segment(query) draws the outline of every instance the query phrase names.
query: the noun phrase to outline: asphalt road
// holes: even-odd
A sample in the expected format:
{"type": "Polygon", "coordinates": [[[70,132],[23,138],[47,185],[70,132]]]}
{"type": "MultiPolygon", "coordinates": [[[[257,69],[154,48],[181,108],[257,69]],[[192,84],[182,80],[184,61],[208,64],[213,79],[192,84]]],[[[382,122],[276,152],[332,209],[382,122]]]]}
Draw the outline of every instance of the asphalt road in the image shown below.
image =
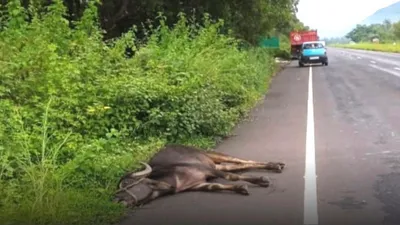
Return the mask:
{"type": "MultiPolygon", "coordinates": [[[[305,218],[317,219],[320,225],[344,225],[351,224],[376,225],[380,224],[389,225],[400,224],[400,54],[391,54],[328,48],[329,66],[317,66],[299,68],[295,60],[273,79],[270,90],[265,99],[252,113],[251,120],[240,124],[235,131],[237,135],[223,142],[216,150],[240,157],[260,161],[283,161],[288,164],[282,174],[268,173],[273,182],[272,187],[266,188],[249,185],[250,196],[244,196],[228,193],[189,192],[158,199],[133,213],[120,225],[141,225],[194,224],[215,225],[258,224],[291,225],[304,224],[305,218]],[[308,97],[310,72],[313,100],[308,97]],[[316,172],[316,186],[312,181],[314,168],[316,172]],[[316,211],[311,207],[316,204],[316,211]]],[[[253,174],[262,174],[262,172],[247,172],[253,174]]],[[[228,182],[217,180],[222,183],[228,182]]]]}

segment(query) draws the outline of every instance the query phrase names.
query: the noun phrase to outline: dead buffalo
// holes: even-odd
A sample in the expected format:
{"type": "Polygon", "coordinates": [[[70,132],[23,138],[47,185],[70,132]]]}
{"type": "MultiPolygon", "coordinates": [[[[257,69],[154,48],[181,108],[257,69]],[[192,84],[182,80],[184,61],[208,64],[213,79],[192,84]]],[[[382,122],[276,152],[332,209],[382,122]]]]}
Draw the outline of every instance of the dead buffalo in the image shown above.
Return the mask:
{"type": "Polygon", "coordinates": [[[114,201],[119,202],[127,206],[135,206],[145,204],[159,197],[186,191],[221,191],[226,190],[235,192],[244,195],[249,195],[248,189],[246,184],[241,184],[237,185],[231,184],[209,183],[210,180],[216,178],[223,178],[230,181],[244,181],[264,187],[268,187],[270,182],[268,178],[263,176],[259,177],[248,175],[240,175],[230,172],[251,169],[263,169],[275,171],[280,173],[286,164],[279,162],[260,162],[236,158],[225,154],[214,152],[207,152],[197,148],[180,145],[170,144],[161,149],[158,153],[154,155],[148,163],[142,163],[145,167],[144,171],[128,173],[120,179],[114,201]]]}

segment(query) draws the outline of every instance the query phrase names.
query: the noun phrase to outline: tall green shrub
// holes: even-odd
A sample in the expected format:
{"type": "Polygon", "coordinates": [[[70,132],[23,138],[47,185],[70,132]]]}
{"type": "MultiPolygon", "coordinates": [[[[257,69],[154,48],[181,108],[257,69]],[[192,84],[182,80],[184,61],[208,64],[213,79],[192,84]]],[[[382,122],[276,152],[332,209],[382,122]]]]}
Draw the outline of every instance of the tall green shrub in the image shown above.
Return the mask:
{"type": "Polygon", "coordinates": [[[97,15],[94,3],[86,10],[82,19],[74,23],[74,30],[63,17],[65,9],[60,0],[55,1],[45,13],[37,13],[34,7],[29,11],[23,10],[18,0],[8,2],[8,13],[1,18],[2,26],[0,36],[0,145],[0,223],[6,224],[107,224],[121,215],[121,207],[112,204],[109,199],[119,177],[125,170],[136,168],[139,161],[146,160],[166,142],[179,142],[205,147],[213,143],[216,137],[227,135],[242,116],[253,106],[266,90],[274,62],[269,53],[261,49],[238,50],[238,41],[229,36],[219,34],[224,21],[212,22],[206,14],[200,25],[187,21],[185,15],[181,15],[178,23],[172,28],[166,27],[164,18],[160,18],[161,27],[147,28],[152,31],[145,45],[136,43],[134,27],[120,38],[106,42],[102,41],[102,33],[97,24],[97,15]],[[128,47],[134,50],[133,58],[127,58],[124,53],[128,47]],[[29,14],[30,22],[25,20],[29,14]]]}

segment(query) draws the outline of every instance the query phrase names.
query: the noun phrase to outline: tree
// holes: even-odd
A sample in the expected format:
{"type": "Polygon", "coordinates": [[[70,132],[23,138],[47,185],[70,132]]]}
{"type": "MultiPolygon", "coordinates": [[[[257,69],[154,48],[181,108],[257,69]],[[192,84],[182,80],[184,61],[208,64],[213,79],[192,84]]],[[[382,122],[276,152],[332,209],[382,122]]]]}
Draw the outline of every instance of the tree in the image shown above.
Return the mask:
{"type": "MultiPolygon", "coordinates": [[[[356,42],[369,41],[373,38],[379,38],[381,43],[382,42],[391,42],[396,39],[396,30],[397,30],[400,30],[400,28],[398,24],[400,22],[392,24],[389,20],[386,20],[381,24],[362,25],[358,24],[352,31],[350,31],[345,37],[350,39],[356,42]]],[[[397,38],[400,38],[399,33],[398,31],[397,32],[397,38]]]]}
{"type": "Polygon", "coordinates": [[[391,21],[387,19],[386,18],[383,22],[384,27],[386,31],[389,31],[391,29],[392,25],[391,21]]]}
{"type": "MultiPolygon", "coordinates": [[[[102,3],[99,6],[100,23],[102,27],[107,33],[105,39],[116,37],[125,32],[134,25],[141,27],[143,23],[153,20],[157,17],[159,12],[163,13],[167,20],[167,25],[172,26],[178,19],[177,15],[182,12],[188,16],[192,16],[199,22],[205,13],[209,13],[213,19],[223,19],[227,28],[231,29],[236,37],[253,44],[257,43],[260,37],[270,34],[276,31],[282,33],[287,33],[294,28],[304,28],[304,25],[299,22],[295,14],[299,0],[221,0],[217,1],[213,0],[139,0],[98,0],[102,3]]],[[[75,20],[81,16],[84,9],[86,8],[88,0],[84,1],[80,0],[63,0],[68,9],[68,19],[75,20]]],[[[29,6],[29,2],[34,3],[40,2],[44,5],[50,5],[52,0],[23,0],[25,7],[29,6]]],[[[158,26],[157,21],[152,21],[153,25],[158,26]]],[[[139,32],[138,36],[139,40],[143,35],[139,32]]]]}
{"type": "Polygon", "coordinates": [[[393,32],[396,38],[399,39],[400,39],[400,21],[397,21],[399,22],[393,24],[393,32]]]}
{"type": "Polygon", "coordinates": [[[359,42],[367,39],[367,35],[370,31],[369,27],[365,25],[360,25],[358,24],[353,30],[348,33],[345,37],[350,39],[355,42],[359,42]]]}

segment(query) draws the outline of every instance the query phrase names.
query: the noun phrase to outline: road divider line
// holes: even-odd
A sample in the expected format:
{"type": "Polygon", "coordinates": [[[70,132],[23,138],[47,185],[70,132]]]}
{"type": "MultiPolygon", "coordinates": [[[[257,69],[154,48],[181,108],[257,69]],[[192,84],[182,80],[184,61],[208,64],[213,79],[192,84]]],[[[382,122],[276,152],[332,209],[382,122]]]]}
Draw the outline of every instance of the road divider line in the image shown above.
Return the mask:
{"type": "Polygon", "coordinates": [[[398,67],[393,68],[396,70],[399,70],[400,72],[400,68],[398,67]]]}
{"type": "Polygon", "coordinates": [[[313,83],[312,68],[310,65],[309,70],[308,95],[307,108],[307,116],[306,139],[306,149],[305,170],[304,181],[305,179],[304,198],[304,225],[318,225],[318,219],[317,196],[316,168],[315,149],[315,143],[314,120],[314,113],[313,90],[313,83]]]}
{"type": "Polygon", "coordinates": [[[398,77],[400,77],[400,72],[396,72],[398,71],[388,69],[381,67],[378,66],[373,64],[369,64],[370,67],[383,71],[389,73],[398,77]]]}
{"type": "Polygon", "coordinates": [[[373,61],[369,61],[374,64],[377,62],[373,61]]]}

